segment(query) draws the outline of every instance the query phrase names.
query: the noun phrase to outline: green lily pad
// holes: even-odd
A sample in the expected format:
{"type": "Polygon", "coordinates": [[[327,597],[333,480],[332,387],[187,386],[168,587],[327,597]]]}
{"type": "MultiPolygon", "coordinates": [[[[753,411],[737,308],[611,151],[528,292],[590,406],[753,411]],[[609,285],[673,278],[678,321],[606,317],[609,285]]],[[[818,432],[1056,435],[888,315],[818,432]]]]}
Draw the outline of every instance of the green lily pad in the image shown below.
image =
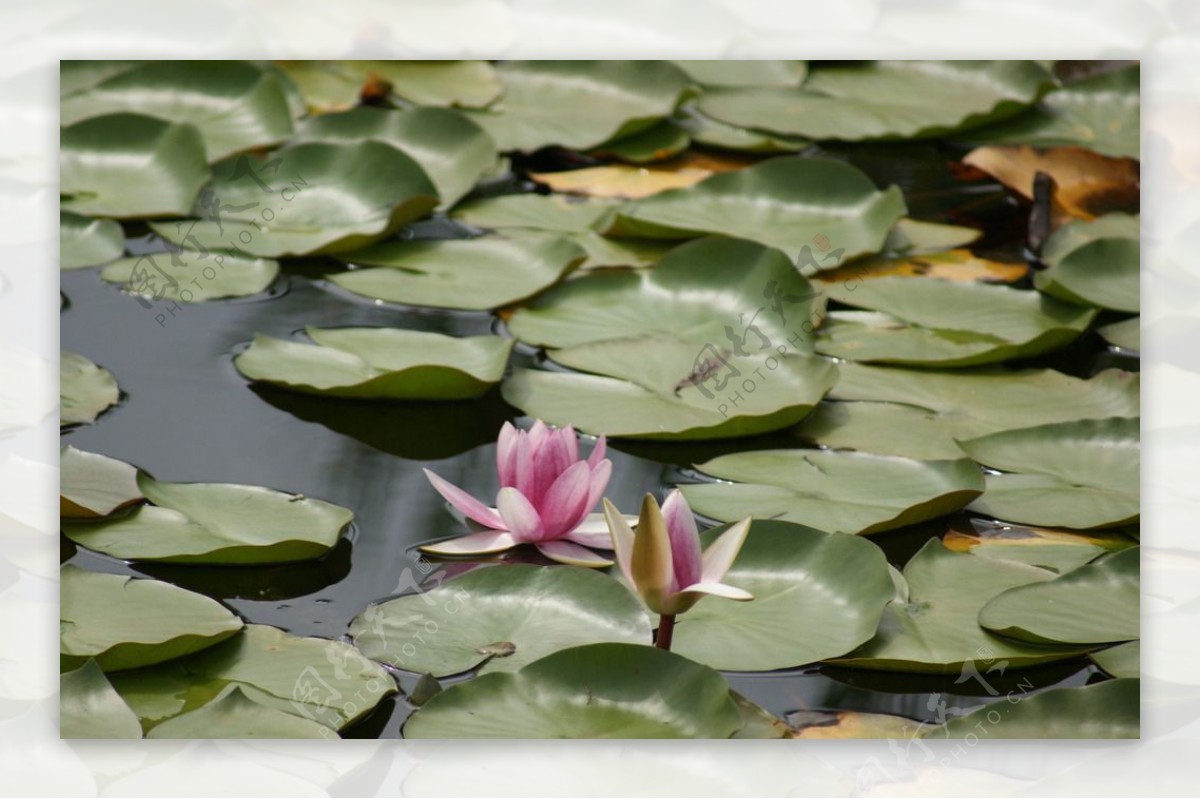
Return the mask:
{"type": "Polygon", "coordinates": [[[1109,675],[1116,678],[1139,678],[1141,654],[1140,649],[1140,641],[1131,641],[1096,652],[1091,653],[1090,658],[1109,675]]]}
{"type": "Polygon", "coordinates": [[[343,112],[318,115],[307,120],[298,131],[295,140],[352,143],[374,140],[388,144],[410,156],[422,167],[436,187],[443,208],[450,207],[473,189],[483,175],[494,167],[498,154],[490,138],[476,125],[463,115],[449,109],[421,108],[394,110],[369,107],[359,107],[343,112]]]}
{"type": "Polygon", "coordinates": [[[1051,581],[1013,588],[993,598],[980,610],[979,621],[981,626],[1010,638],[1036,643],[1092,644],[1121,642],[1139,638],[1140,548],[1131,547],[1080,567],[1051,581]]]}
{"type": "Polygon", "coordinates": [[[300,91],[308,108],[315,112],[341,110],[358,105],[363,87],[369,80],[385,82],[390,95],[423,106],[447,106],[484,107],[493,101],[502,91],[492,66],[484,61],[360,60],[340,60],[336,61],[277,61],[276,66],[284,72],[300,91]]]}
{"type": "Polygon", "coordinates": [[[71,518],[93,518],[106,516],[120,509],[144,499],[137,480],[137,470],[129,464],[97,454],[82,451],[68,445],[60,450],[60,516],[71,518]]]}
{"type": "MultiPolygon", "coordinates": [[[[766,671],[808,664],[843,655],[872,638],[885,605],[893,598],[893,587],[883,551],[866,539],[825,533],[795,524],[755,519],[749,535],[723,582],[754,594],[751,602],[732,602],[714,598],[704,599],[677,620],[672,649],[688,658],[721,670],[766,671]]],[[[701,535],[706,545],[725,528],[716,528],[701,535]]]]}
{"type": "Polygon", "coordinates": [[[563,283],[515,311],[508,324],[510,332],[522,341],[552,347],[565,347],[611,339],[647,336],[696,342],[698,349],[710,344],[713,350],[739,356],[770,352],[781,346],[786,350],[810,351],[814,319],[819,319],[823,305],[808,281],[798,273],[781,251],[747,241],[712,236],[672,249],[653,270],[593,274],[563,283]]]}
{"type": "Polygon", "coordinates": [[[1003,286],[925,277],[877,277],[852,283],[822,282],[819,287],[832,299],[872,312],[832,312],[823,323],[817,345],[818,352],[835,357],[860,361],[944,367],[974,365],[1031,356],[1059,349],[1077,338],[1093,320],[1097,312],[1033,292],[1003,286]]]}
{"type": "Polygon", "coordinates": [[[1080,567],[1103,555],[1136,546],[1136,541],[1117,531],[1079,532],[1009,524],[973,517],[965,530],[953,524],[943,540],[944,545],[955,551],[968,552],[980,557],[1018,562],[1064,574],[1080,567]]]}
{"type": "Polygon", "coordinates": [[[389,242],[344,255],[341,259],[359,266],[374,267],[330,275],[329,280],[342,288],[372,299],[412,305],[479,310],[485,310],[507,305],[535,294],[554,283],[585,259],[586,252],[565,236],[524,232],[462,240],[436,240],[389,242]]]}
{"type": "Polygon", "coordinates": [[[270,259],[247,258],[231,254],[179,250],[174,253],[160,253],[120,259],[101,269],[101,278],[107,282],[123,286],[128,292],[158,300],[181,302],[197,302],[254,295],[266,290],[275,280],[279,272],[278,262],[270,259]]]}
{"type": "MultiPolygon", "coordinates": [[[[948,721],[939,731],[949,738],[1025,739],[1067,738],[1072,739],[1115,739],[1140,737],[1140,679],[1118,679],[1080,687],[1057,688],[1031,695],[1014,694],[1005,701],[990,704],[971,713],[948,721]]],[[[930,731],[929,738],[941,737],[937,729],[930,731]]]]}
{"type": "Polygon", "coordinates": [[[451,686],[433,698],[410,718],[404,728],[405,738],[728,738],[743,724],[724,678],[716,672],[670,652],[647,646],[603,643],[559,651],[510,674],[490,674],[451,686]]]}
{"type": "Polygon", "coordinates": [[[759,130],[753,130],[727,124],[702,113],[689,103],[679,110],[671,122],[686,132],[693,142],[711,147],[739,152],[762,153],[794,153],[808,145],[807,140],[772,135],[759,130]]]}
{"type": "Polygon", "coordinates": [[[247,625],[241,634],[195,655],[145,669],[123,672],[112,677],[114,686],[137,715],[146,731],[167,720],[199,709],[235,687],[259,704],[319,723],[332,730],[340,729],[370,712],[387,696],[396,692],[396,684],[384,667],[364,657],[357,649],[343,642],[319,638],[295,636],[269,626],[247,625]]]}
{"type": "Polygon", "coordinates": [[[113,375],[82,356],[62,350],[60,354],[60,425],[93,423],[101,413],[119,401],[120,391],[113,375]]]}
{"type": "Polygon", "coordinates": [[[1115,214],[1110,216],[1133,220],[1134,229],[1131,235],[1107,235],[1112,227],[1103,217],[1095,222],[1073,222],[1061,228],[1048,240],[1043,251],[1043,259],[1049,267],[1035,274],[1034,284],[1038,290],[1055,297],[1082,305],[1136,313],[1140,306],[1140,244],[1136,227],[1136,217],[1115,214]]]}
{"type": "Polygon", "coordinates": [[[670,120],[664,120],[650,128],[607,142],[593,153],[600,156],[610,156],[630,163],[641,164],[663,160],[679,154],[690,146],[692,140],[683,129],[670,120]]]}
{"type": "Polygon", "coordinates": [[[700,98],[699,107],[705,114],[734,125],[815,139],[868,140],[934,137],[1016,114],[1031,104],[1052,81],[1050,75],[1033,61],[875,61],[812,67],[802,88],[751,88],[708,92],[700,98]]]}
{"type": "Polygon", "coordinates": [[[353,621],[349,631],[355,645],[367,656],[400,669],[442,677],[477,668],[482,672],[514,672],[548,654],[587,643],[606,642],[650,643],[650,626],[640,604],[626,587],[606,576],[584,568],[504,565],[472,571],[425,591],[371,606],[353,621]]]}
{"type": "Polygon", "coordinates": [[[74,269],[104,264],[121,256],[124,252],[124,233],[120,223],[110,219],[94,219],[65,211],[60,211],[60,268],[65,269],[74,269]]]}
{"type": "Polygon", "coordinates": [[[552,358],[559,363],[591,374],[517,369],[501,386],[505,400],[535,417],[560,425],[571,424],[590,433],[619,437],[674,440],[732,438],[785,428],[805,417],[836,381],[836,368],[825,359],[786,348],[739,357],[726,354],[711,360],[704,345],[670,339],[640,338],[601,341],[552,351],[552,358]]]}
{"type": "Polygon", "coordinates": [[[831,269],[847,259],[881,250],[893,225],[907,212],[900,189],[894,186],[880,192],[866,175],[851,165],[832,160],[783,156],[736,171],[714,174],[690,188],[669,190],[622,205],[604,233],[611,235],[650,238],[684,239],[715,233],[748,239],[783,250],[793,259],[819,241],[828,240],[841,256],[817,266],[831,269]]]}
{"type": "Polygon", "coordinates": [[[160,739],[316,739],[334,737],[330,730],[317,722],[265,706],[246,696],[240,688],[234,687],[222,696],[196,710],[167,720],[153,728],[148,734],[147,738],[160,739]]]}
{"type": "Polygon", "coordinates": [[[498,66],[495,70],[503,85],[503,96],[486,110],[469,112],[472,119],[487,131],[502,151],[518,150],[529,151],[549,145],[586,149],[644,130],[671,114],[683,97],[689,83],[687,76],[675,66],[663,61],[509,61],[498,66]]]}
{"type": "Polygon", "coordinates": [[[902,255],[938,254],[942,257],[957,254],[956,248],[964,248],[978,240],[983,232],[975,228],[904,218],[899,220],[890,232],[885,247],[886,252],[902,255]]]}
{"type": "Polygon", "coordinates": [[[432,210],[438,201],[436,189],[416,160],[383,142],[369,141],[354,144],[302,143],[287,147],[263,157],[238,156],[214,165],[214,177],[192,211],[199,218],[182,225],[150,224],[154,231],[176,245],[195,249],[234,250],[268,258],[355,250],[375,242],[432,210]]]}
{"type": "Polygon", "coordinates": [[[208,160],[217,160],[233,153],[278,144],[292,134],[292,120],[282,82],[274,71],[265,71],[247,62],[231,61],[186,61],[169,60],[149,62],[122,72],[62,100],[60,107],[61,125],[110,113],[132,112],[173,122],[191,123],[199,130],[204,140],[208,160]]]}
{"type": "Polygon", "coordinates": [[[806,61],[766,60],[687,60],[673,62],[693,80],[706,87],[786,87],[800,85],[807,73],[806,61]]]}
{"type": "Polygon", "coordinates": [[[141,507],[119,517],[63,525],[62,534],[83,547],[125,560],[190,563],[253,564],[294,562],[319,557],[334,547],[353,518],[353,512],[327,502],[258,486],[206,483],[165,483],[140,474],[136,484],[153,505],[141,507]]]}
{"type": "Polygon", "coordinates": [[[609,238],[595,232],[569,233],[570,239],[582,248],[587,254],[586,259],[576,268],[580,271],[618,267],[640,268],[656,265],[677,243],[651,240],[609,238]]]}
{"type": "Polygon", "coordinates": [[[974,144],[1025,144],[1043,148],[1069,146],[1081,146],[1111,157],[1140,158],[1140,68],[1136,66],[1099,75],[1073,83],[1046,94],[1036,107],[1009,120],[970,131],[961,138],[974,144]]]}
{"type": "Polygon", "coordinates": [[[137,717],[116,692],[94,660],[88,660],[84,665],[74,671],[63,673],[60,677],[60,736],[64,739],[138,739],[143,736],[137,717]]]}
{"type": "Polygon", "coordinates": [[[202,137],[194,125],[174,123],[136,114],[120,113],[88,119],[62,129],[60,136],[60,203],[62,210],[80,214],[126,218],[181,216],[187,213],[210,175],[202,137]]]}
{"type": "Polygon", "coordinates": [[[586,233],[599,227],[602,220],[612,213],[618,202],[609,199],[572,197],[560,195],[514,194],[465,202],[455,207],[449,216],[458,221],[484,230],[503,230],[507,228],[524,228],[565,233],[586,233]]]}
{"type": "Polygon", "coordinates": [[[956,440],[1037,424],[1116,416],[1135,417],[1139,414],[1139,375],[1109,369],[1085,381],[1051,370],[938,372],[847,363],[839,365],[839,379],[829,396],[845,402],[825,402],[795,430],[797,436],[827,447],[927,459],[955,458],[964,455],[956,440]]]}
{"type": "Polygon", "coordinates": [[[700,471],[721,479],[739,482],[685,485],[680,487],[694,512],[726,522],[751,516],[797,522],[831,533],[869,534],[913,524],[960,510],[983,491],[983,479],[976,465],[969,460],[927,461],[862,453],[803,450],[762,450],[724,455],[697,466],[700,471]]]}
{"type": "Polygon", "coordinates": [[[1119,322],[1112,323],[1098,328],[1097,331],[1102,338],[1111,345],[1133,352],[1140,352],[1140,329],[1141,325],[1139,316],[1119,322]]]}
{"type": "Polygon", "coordinates": [[[1139,472],[1139,420],[1131,417],[1067,422],[1010,430],[958,442],[974,460],[1007,473],[987,476],[987,491],[970,506],[976,512],[1013,522],[1079,529],[1117,525],[1137,520],[1140,514],[1139,472]]]}
{"type": "Polygon", "coordinates": [[[151,665],[192,653],[213,645],[237,633],[243,626],[242,621],[213,599],[162,582],[86,571],[67,564],[61,568],[60,602],[61,608],[60,658],[64,668],[72,668],[92,657],[106,673],[151,665]]]}
{"type": "Polygon", "coordinates": [[[114,76],[139,66],[145,62],[133,60],[65,60],[60,61],[59,79],[60,97],[66,97],[84,91],[114,76]]]}
{"type": "Polygon", "coordinates": [[[966,674],[964,665],[982,674],[1001,661],[1014,668],[1077,656],[1083,649],[1064,645],[1040,646],[998,637],[979,626],[977,619],[980,610],[990,599],[1015,586],[1043,582],[1056,576],[1052,572],[1012,562],[994,561],[948,550],[938,539],[931,539],[907,564],[902,572],[910,590],[907,601],[895,600],[886,608],[874,638],[847,656],[834,659],[837,664],[872,670],[966,674]]]}
{"type": "Polygon", "coordinates": [[[237,369],[249,379],[269,383],[303,393],[369,399],[466,399],[481,395],[502,378],[513,342],[497,336],[452,337],[440,334],[388,328],[353,328],[331,329],[306,328],[315,346],[257,334],[251,346],[233,360],[237,369]]]}

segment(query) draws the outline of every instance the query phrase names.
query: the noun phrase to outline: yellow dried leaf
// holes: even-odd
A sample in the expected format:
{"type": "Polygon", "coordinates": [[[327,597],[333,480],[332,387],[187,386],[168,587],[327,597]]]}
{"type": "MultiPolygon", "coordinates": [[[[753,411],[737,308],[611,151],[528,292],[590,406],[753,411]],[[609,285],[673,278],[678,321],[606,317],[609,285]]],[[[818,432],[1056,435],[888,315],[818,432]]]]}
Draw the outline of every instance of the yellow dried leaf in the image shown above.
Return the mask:
{"type": "Polygon", "coordinates": [[[834,283],[841,281],[890,277],[928,277],[961,282],[996,282],[1011,283],[1021,279],[1028,271],[1028,264],[995,261],[975,256],[967,249],[955,249],[938,253],[890,258],[878,256],[858,261],[831,271],[816,274],[811,278],[821,282],[834,283]]]}
{"type": "Polygon", "coordinates": [[[553,173],[530,173],[531,179],[557,192],[609,198],[636,199],[647,197],[669,189],[688,188],[715,173],[740,169],[753,164],[753,159],[734,156],[722,156],[691,152],[649,168],[623,164],[614,164],[553,173]]]}

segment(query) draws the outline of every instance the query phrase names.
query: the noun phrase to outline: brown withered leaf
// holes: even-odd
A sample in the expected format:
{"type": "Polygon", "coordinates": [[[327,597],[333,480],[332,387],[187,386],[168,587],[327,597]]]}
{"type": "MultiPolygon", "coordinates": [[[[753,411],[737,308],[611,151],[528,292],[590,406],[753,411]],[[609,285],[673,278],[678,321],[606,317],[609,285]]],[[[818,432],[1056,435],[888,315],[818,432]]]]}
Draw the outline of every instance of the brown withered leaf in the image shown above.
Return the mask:
{"type": "Polygon", "coordinates": [[[636,199],[647,197],[669,189],[687,188],[716,173],[736,170],[752,165],[755,159],[733,154],[719,155],[690,151],[675,158],[650,166],[639,166],[624,164],[613,164],[568,171],[548,173],[530,173],[529,178],[557,192],[607,198],[636,199]]]}
{"type": "Polygon", "coordinates": [[[1080,147],[1063,147],[1041,150],[1028,146],[984,146],[971,151],[963,159],[963,163],[987,173],[1010,189],[1028,200],[1032,200],[1035,178],[1040,171],[1049,175],[1054,181],[1052,220],[1055,227],[1070,218],[1089,220],[1114,211],[1137,212],[1140,198],[1140,171],[1138,162],[1134,159],[1108,157],[1080,147]]]}
{"type": "Polygon", "coordinates": [[[813,275],[811,279],[826,283],[834,283],[855,280],[888,277],[928,277],[963,282],[1011,283],[1020,280],[1027,272],[1029,267],[1026,263],[1003,262],[977,257],[967,249],[952,249],[944,252],[897,257],[877,256],[857,261],[834,270],[813,275]]]}

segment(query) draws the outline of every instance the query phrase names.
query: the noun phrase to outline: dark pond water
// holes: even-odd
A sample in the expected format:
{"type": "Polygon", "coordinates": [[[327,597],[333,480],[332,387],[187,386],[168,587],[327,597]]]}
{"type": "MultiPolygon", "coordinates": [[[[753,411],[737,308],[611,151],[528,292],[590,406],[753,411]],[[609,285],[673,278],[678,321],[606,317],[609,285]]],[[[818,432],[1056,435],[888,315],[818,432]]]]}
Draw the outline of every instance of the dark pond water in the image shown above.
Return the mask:
{"type": "MultiPolygon", "coordinates": [[[[297,634],[339,638],[364,606],[402,591],[404,570],[416,568],[415,544],[462,532],[420,470],[427,467],[479,497],[495,495],[494,440],[504,420],[520,418],[495,392],[478,401],[455,403],[371,403],[309,397],[250,385],[234,369],[231,358],[257,332],[286,338],[307,326],[390,326],[466,335],[502,329],[490,315],[375,306],[328,288],[319,278],[337,264],[319,261],[284,262],[284,274],[266,297],[187,306],[160,322],[164,302],[149,308],[100,280],[96,268],[62,273],[61,345],[111,370],[123,390],[122,402],[94,424],[65,432],[63,442],[129,462],[163,480],[246,483],[299,492],[348,507],[356,513],[352,532],[326,558],[299,565],[242,568],[128,564],[79,549],[63,538],[63,558],[83,568],[156,577],[221,600],[251,623],[271,624],[297,634]]],[[[1003,696],[1005,690],[1081,684],[1100,677],[1084,658],[988,678],[1001,695],[993,698],[974,681],[835,668],[729,675],[733,687],[777,714],[806,709],[875,711],[933,720],[940,709],[971,708],[1003,696]]],[[[929,146],[855,147],[845,153],[880,183],[897,182],[905,191],[912,217],[982,226],[987,233],[976,250],[1020,255],[1027,211],[1015,207],[995,184],[962,184],[949,173],[946,153],[929,146]]],[[[716,445],[613,444],[614,476],[607,493],[619,506],[632,509],[645,491],[661,491],[688,465],[727,451],[798,445],[783,434],[716,445]]],[[[1094,335],[1042,363],[1081,376],[1110,365],[1136,369],[1136,361],[1113,358],[1094,335]]],[[[404,699],[392,699],[343,734],[354,737],[396,737],[410,709],[404,699]]],[[[940,522],[874,536],[897,567],[946,526],[940,522]]],[[[453,226],[434,223],[424,233],[447,235],[453,226]]],[[[155,246],[143,239],[130,239],[131,248],[155,246]]],[[[412,687],[413,676],[400,674],[401,687],[412,687]]]]}

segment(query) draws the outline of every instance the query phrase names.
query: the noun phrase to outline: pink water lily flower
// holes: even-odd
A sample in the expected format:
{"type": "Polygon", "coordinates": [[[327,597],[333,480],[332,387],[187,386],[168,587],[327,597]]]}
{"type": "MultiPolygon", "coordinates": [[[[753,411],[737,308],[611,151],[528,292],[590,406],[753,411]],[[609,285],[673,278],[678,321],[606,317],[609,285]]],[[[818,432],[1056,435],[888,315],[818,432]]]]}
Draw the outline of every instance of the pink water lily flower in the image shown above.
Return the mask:
{"type": "Polygon", "coordinates": [[[610,501],[604,500],[605,515],[618,563],[628,583],[651,611],[661,616],[655,644],[669,650],[676,615],[686,612],[706,595],[741,601],[754,599],[749,592],[722,582],[748,536],[751,520],[747,518],[735,524],[719,536],[702,552],[695,518],[680,490],[673,490],[660,508],[651,493],[644,497],[636,531],[632,530],[625,518],[610,501]]]}
{"type": "Polygon", "coordinates": [[[568,564],[599,568],[612,565],[612,561],[591,551],[590,547],[608,549],[611,539],[602,520],[590,521],[589,514],[599,501],[609,481],[612,469],[611,461],[605,458],[606,442],[602,435],[587,460],[580,460],[575,432],[571,425],[554,431],[538,420],[529,431],[519,430],[506,421],[499,435],[497,447],[497,468],[501,486],[494,509],[426,469],[424,474],[449,504],[486,530],[459,538],[420,547],[423,552],[439,555],[469,555],[501,552],[521,544],[534,544],[546,557],[568,564]]]}

